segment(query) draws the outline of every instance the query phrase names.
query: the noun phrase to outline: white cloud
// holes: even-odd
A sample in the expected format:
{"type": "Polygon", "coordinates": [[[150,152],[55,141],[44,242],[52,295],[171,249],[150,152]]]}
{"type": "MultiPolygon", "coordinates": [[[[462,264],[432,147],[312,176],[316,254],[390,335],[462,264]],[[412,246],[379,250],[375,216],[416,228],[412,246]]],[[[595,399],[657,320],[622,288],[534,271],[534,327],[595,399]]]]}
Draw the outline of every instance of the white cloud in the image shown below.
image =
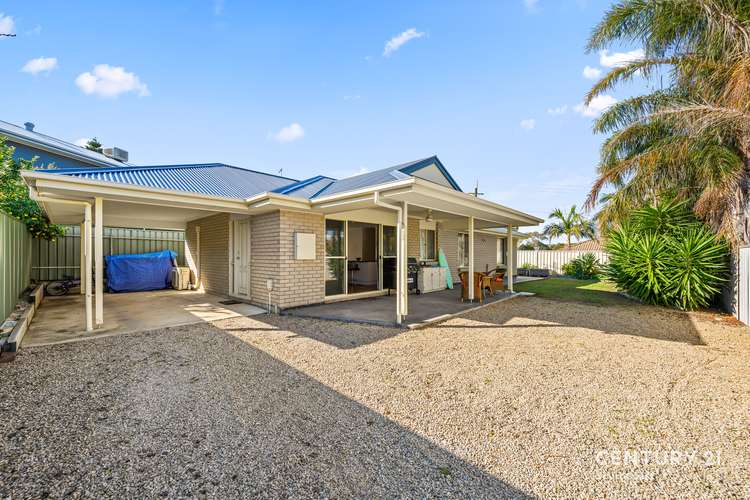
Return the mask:
{"type": "Polygon", "coordinates": [[[539,0],[523,0],[523,3],[526,9],[531,12],[536,11],[538,8],[539,0]]]}
{"type": "MultiPolygon", "coordinates": [[[[0,33],[5,34],[14,34],[15,25],[13,17],[7,16],[0,12],[0,33]]],[[[6,37],[0,37],[1,39],[6,37]]]]}
{"type": "Polygon", "coordinates": [[[551,115],[559,115],[564,114],[568,111],[568,107],[567,105],[564,105],[553,108],[549,108],[547,109],[547,113],[551,115]]]}
{"type": "Polygon", "coordinates": [[[90,139],[88,138],[81,138],[74,141],[74,144],[80,147],[86,147],[87,144],[90,139]]]}
{"type": "Polygon", "coordinates": [[[586,65],[583,70],[582,74],[586,79],[595,80],[600,77],[602,72],[601,69],[593,67],[586,65]]]}
{"type": "Polygon", "coordinates": [[[396,51],[402,46],[411,40],[425,36],[425,32],[418,32],[414,27],[407,30],[387,41],[384,48],[383,56],[387,56],[396,51]]]}
{"type": "Polygon", "coordinates": [[[584,116],[591,117],[596,117],[611,106],[617,102],[617,99],[609,95],[603,95],[594,97],[587,107],[583,102],[574,107],[575,111],[580,113],[584,116]]]}
{"type": "Polygon", "coordinates": [[[139,78],[133,73],[125,71],[124,67],[114,67],[107,64],[94,65],[93,72],[86,72],[79,75],[75,80],[76,84],[85,94],[90,95],[94,94],[100,97],[113,98],[123,93],[134,92],[141,96],[146,96],[150,95],[147,85],[141,82],[139,78]]]}
{"type": "Polygon", "coordinates": [[[524,119],[520,121],[520,126],[525,130],[532,130],[536,127],[536,123],[535,119],[524,119]]]}
{"type": "Polygon", "coordinates": [[[605,67],[611,68],[623,66],[627,64],[644,58],[645,56],[643,49],[637,49],[627,52],[616,52],[611,54],[606,50],[600,51],[600,64],[605,67]]]}
{"type": "Polygon", "coordinates": [[[22,71],[35,75],[42,72],[49,72],[57,68],[58,64],[57,59],[53,57],[40,57],[38,58],[29,60],[23,67],[22,71]]]}
{"type": "Polygon", "coordinates": [[[282,128],[276,133],[270,135],[271,138],[280,143],[287,143],[295,141],[300,139],[305,136],[305,131],[301,125],[297,123],[294,123],[282,128]]]}
{"type": "Polygon", "coordinates": [[[346,95],[342,98],[346,101],[349,101],[358,100],[362,97],[358,94],[354,94],[356,95],[346,95]]]}

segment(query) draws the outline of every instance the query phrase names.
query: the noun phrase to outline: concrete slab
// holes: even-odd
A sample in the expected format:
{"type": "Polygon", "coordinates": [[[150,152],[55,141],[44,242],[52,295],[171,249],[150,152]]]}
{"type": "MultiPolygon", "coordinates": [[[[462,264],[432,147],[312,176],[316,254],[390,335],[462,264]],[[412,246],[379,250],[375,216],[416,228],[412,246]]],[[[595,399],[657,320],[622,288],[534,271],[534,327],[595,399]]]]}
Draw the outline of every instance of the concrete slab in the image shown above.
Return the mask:
{"type": "MultiPolygon", "coordinates": [[[[284,314],[293,316],[383,325],[384,326],[395,326],[396,300],[395,295],[391,295],[303,307],[287,310],[284,314]]],[[[481,302],[461,302],[461,297],[460,287],[452,290],[446,290],[418,295],[414,294],[409,294],[409,313],[402,326],[409,328],[446,318],[454,314],[467,311],[476,308],[481,302]]],[[[507,292],[499,292],[493,297],[489,297],[484,300],[484,305],[514,296],[507,292]]]]}
{"type": "Polygon", "coordinates": [[[225,305],[220,303],[225,298],[197,291],[160,290],[155,291],[113,294],[104,294],[104,325],[93,332],[85,332],[84,299],[80,294],[72,294],[60,297],[46,297],[31,324],[22,343],[23,347],[64,342],[202,322],[207,322],[241,316],[248,316],[265,313],[263,309],[244,303],[225,305]]]}

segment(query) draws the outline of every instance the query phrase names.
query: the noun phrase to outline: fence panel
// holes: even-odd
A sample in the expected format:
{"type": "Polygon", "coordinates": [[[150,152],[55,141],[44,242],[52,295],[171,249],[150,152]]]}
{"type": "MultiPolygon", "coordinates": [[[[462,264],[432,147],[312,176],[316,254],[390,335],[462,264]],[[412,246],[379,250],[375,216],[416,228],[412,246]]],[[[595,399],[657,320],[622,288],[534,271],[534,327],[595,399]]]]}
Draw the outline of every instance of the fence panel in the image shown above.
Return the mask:
{"type": "MultiPolygon", "coordinates": [[[[81,238],[79,226],[64,226],[65,235],[54,241],[50,241],[34,239],[33,244],[31,274],[32,279],[43,281],[62,279],[66,274],[80,279],[80,242],[81,238]]],[[[103,236],[103,245],[104,255],[115,255],[135,253],[144,253],[165,250],[172,250],[176,252],[178,265],[184,265],[185,261],[184,250],[184,231],[104,227],[103,236]]]]}
{"type": "Polygon", "coordinates": [[[518,267],[522,267],[525,264],[530,264],[537,268],[546,269],[558,274],[562,274],[562,266],[574,259],[584,254],[593,253],[598,259],[600,263],[605,264],[609,262],[609,257],[607,253],[603,251],[586,251],[564,250],[518,250],[518,267]]]}
{"type": "Polygon", "coordinates": [[[4,320],[14,308],[20,294],[29,284],[31,260],[31,245],[32,239],[26,228],[25,224],[5,214],[0,211],[0,323],[4,320]]]}

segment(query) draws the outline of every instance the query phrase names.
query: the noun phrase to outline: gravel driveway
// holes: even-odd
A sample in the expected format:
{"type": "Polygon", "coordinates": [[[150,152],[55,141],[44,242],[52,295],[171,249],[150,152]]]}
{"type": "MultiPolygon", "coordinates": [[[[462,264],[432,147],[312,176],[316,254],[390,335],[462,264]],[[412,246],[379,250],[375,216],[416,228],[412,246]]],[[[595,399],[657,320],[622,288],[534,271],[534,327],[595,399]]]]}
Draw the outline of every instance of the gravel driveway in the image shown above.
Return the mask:
{"type": "Polygon", "coordinates": [[[4,425],[0,456],[0,497],[78,496],[340,497],[701,496],[750,496],[750,330],[707,314],[681,314],[644,306],[606,307],[521,298],[491,306],[443,324],[412,332],[274,316],[257,316],[21,351],[15,362],[0,366],[4,391],[0,412],[4,425]]]}

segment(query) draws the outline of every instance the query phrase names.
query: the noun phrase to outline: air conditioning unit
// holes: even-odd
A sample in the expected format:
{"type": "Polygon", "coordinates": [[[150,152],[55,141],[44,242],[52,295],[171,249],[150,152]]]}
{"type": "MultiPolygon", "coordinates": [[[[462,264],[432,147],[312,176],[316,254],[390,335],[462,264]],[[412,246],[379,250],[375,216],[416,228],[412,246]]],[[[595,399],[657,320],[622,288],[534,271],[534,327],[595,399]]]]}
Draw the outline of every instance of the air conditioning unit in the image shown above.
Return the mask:
{"type": "Polygon", "coordinates": [[[117,147],[108,147],[102,149],[102,153],[106,156],[120,162],[127,162],[129,157],[128,151],[121,149],[117,147]]]}

